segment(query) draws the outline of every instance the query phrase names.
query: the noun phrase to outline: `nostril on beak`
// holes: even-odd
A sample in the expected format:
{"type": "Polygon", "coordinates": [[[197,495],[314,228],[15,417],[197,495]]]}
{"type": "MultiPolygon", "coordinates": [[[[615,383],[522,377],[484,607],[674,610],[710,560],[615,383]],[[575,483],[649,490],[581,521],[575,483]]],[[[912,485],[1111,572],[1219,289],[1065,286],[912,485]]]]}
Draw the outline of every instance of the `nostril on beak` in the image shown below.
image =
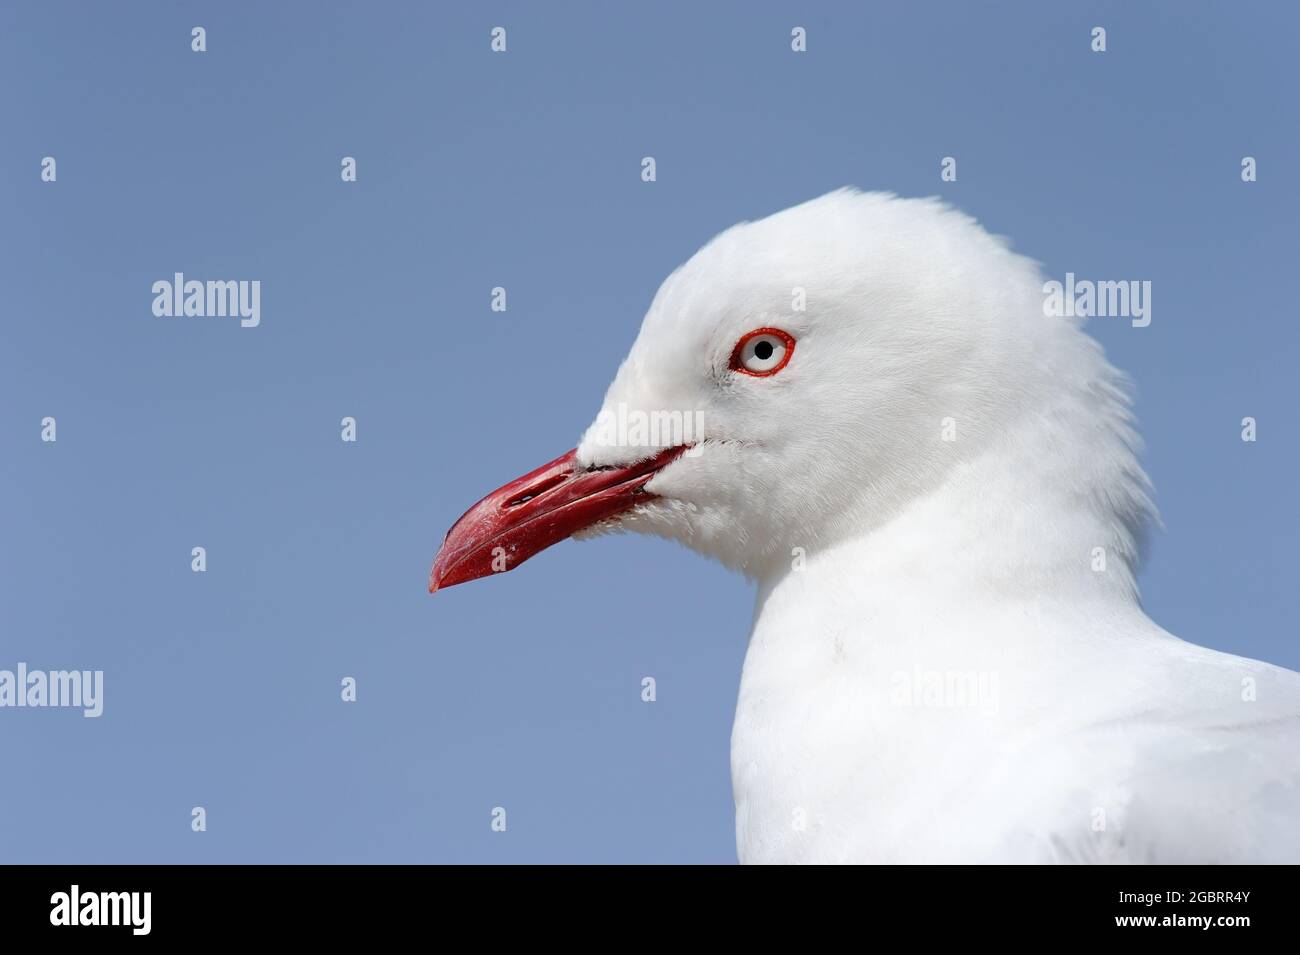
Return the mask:
{"type": "Polygon", "coordinates": [[[503,505],[503,509],[507,510],[519,507],[565,482],[569,476],[565,474],[555,474],[529,488],[522,494],[510,499],[503,505]]]}

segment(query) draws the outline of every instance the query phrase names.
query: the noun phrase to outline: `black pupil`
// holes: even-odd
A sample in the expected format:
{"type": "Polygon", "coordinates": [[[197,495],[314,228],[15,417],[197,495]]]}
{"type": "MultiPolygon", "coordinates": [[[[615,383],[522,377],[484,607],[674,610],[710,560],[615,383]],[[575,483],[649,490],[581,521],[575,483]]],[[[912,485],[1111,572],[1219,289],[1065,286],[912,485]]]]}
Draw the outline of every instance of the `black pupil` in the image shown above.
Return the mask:
{"type": "Polygon", "coordinates": [[[771,342],[765,340],[757,343],[754,349],[754,354],[759,360],[766,361],[772,356],[774,349],[771,342]]]}

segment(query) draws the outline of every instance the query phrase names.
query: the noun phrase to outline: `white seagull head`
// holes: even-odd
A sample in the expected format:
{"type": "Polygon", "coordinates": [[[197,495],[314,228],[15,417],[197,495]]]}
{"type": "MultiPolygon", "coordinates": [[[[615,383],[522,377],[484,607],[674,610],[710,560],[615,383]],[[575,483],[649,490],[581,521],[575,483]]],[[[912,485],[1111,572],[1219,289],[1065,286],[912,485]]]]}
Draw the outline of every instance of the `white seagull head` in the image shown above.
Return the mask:
{"type": "Polygon", "coordinates": [[[1044,316],[1042,279],[1036,264],[942,201],[842,189],[755,222],[740,223],[714,238],[662,284],[595,420],[575,451],[502,488],[468,511],[447,536],[430,581],[433,590],[514,566],[562,537],[628,530],[666,536],[760,579],[789,569],[792,552],[824,548],[846,537],[868,535],[940,489],[970,483],[970,506],[990,508],[983,519],[1013,533],[1073,532],[1133,564],[1150,510],[1145,477],[1137,466],[1124,382],[1073,319],[1044,316]],[[997,454],[1003,499],[980,500],[992,476],[978,464],[997,454]]]}

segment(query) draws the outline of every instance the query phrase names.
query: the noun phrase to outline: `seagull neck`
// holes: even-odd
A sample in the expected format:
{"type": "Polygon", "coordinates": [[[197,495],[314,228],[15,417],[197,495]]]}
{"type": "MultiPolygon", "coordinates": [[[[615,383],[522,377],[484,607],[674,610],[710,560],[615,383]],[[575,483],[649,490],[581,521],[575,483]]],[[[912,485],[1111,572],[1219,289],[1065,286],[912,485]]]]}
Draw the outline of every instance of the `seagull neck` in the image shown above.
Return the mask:
{"type": "MultiPolygon", "coordinates": [[[[1003,445],[966,464],[930,493],[920,496],[884,522],[862,521],[869,530],[794,555],[773,573],[760,578],[759,614],[772,599],[836,608],[835,612],[860,618],[897,615],[904,630],[929,620],[969,619],[985,610],[999,614],[1031,607],[1104,608],[1109,615],[1140,613],[1134,573],[1145,496],[1133,475],[1141,475],[1126,447],[1123,454],[1083,451],[1045,467],[1039,450],[1026,450],[1019,457],[1003,445]]],[[[1045,446],[1022,438],[1014,444],[1025,450],[1045,446]]]]}

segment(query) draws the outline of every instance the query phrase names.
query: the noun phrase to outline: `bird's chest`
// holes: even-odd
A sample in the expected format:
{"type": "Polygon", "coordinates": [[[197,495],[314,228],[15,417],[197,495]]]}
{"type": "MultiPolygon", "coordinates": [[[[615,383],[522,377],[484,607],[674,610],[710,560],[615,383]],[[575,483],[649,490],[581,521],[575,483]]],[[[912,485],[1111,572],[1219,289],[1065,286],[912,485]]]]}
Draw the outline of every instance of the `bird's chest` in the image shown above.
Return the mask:
{"type": "Polygon", "coordinates": [[[885,862],[952,857],[951,832],[960,831],[980,810],[970,791],[1001,759],[996,704],[997,688],[975,671],[939,672],[914,655],[862,655],[847,641],[809,639],[806,630],[800,643],[756,631],[747,655],[732,734],[732,768],[738,852],[742,862],[885,862]]]}

